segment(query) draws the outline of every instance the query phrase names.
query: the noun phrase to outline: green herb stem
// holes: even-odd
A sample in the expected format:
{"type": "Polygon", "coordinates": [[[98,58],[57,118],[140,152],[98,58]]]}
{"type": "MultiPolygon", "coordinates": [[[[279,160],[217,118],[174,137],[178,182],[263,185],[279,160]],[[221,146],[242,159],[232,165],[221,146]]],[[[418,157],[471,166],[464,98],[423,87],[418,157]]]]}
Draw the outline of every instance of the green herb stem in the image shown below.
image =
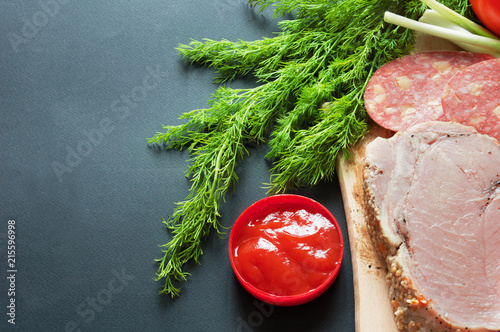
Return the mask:
{"type": "MultiPolygon", "coordinates": [[[[369,120],[364,108],[363,95],[366,84],[374,71],[386,62],[409,53],[414,47],[413,31],[383,21],[384,11],[399,12],[412,20],[420,17],[427,7],[418,0],[345,0],[341,1],[319,0],[249,0],[250,4],[261,11],[274,6],[274,17],[282,20],[278,23],[281,30],[275,37],[252,41],[205,40],[201,41],[192,40],[188,45],[179,45],[178,50],[187,62],[211,66],[216,72],[215,83],[229,82],[240,76],[253,75],[260,85],[250,89],[235,89],[219,85],[206,108],[185,112],[181,117],[184,123],[177,126],[164,126],[164,132],[158,132],[148,142],[162,145],[168,149],[187,149],[190,155],[189,166],[185,174],[191,182],[190,192],[184,201],[178,202],[173,214],[165,223],[174,237],[162,247],[163,256],[159,261],[157,280],[165,280],[161,292],[176,297],[181,290],[176,283],[185,281],[189,273],[185,271],[187,262],[199,263],[203,240],[213,228],[220,234],[224,232],[218,220],[225,195],[238,182],[237,163],[248,154],[250,145],[267,143],[271,151],[267,156],[273,163],[270,173],[269,193],[273,194],[330,180],[335,175],[335,160],[342,154],[348,156],[349,150],[369,129],[369,120]],[[283,14],[293,15],[292,19],[281,19],[283,14]]],[[[447,0],[446,3],[462,10],[468,9],[468,0],[447,0]]]]}

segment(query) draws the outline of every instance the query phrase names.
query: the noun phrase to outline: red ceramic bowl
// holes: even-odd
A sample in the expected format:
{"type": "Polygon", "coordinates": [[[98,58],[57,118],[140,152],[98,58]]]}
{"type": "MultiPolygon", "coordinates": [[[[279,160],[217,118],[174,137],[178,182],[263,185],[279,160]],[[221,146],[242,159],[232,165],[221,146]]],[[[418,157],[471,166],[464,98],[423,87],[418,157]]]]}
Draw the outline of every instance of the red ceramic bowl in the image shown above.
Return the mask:
{"type": "MultiPolygon", "coordinates": [[[[343,255],[343,238],[338,223],[332,214],[321,204],[309,198],[300,195],[285,194],[266,197],[256,202],[247,208],[237,219],[232,229],[229,241],[229,256],[234,273],[241,284],[248,292],[258,299],[267,303],[282,306],[290,306],[302,304],[311,301],[325,292],[332,284],[340,271],[343,255]],[[322,219],[324,224],[328,224],[330,234],[335,237],[335,241],[327,240],[331,243],[323,242],[320,246],[326,246],[329,253],[334,253],[332,260],[328,259],[328,266],[331,272],[317,281],[314,287],[303,292],[288,294],[281,292],[273,292],[256,286],[255,281],[251,282],[250,277],[245,278],[243,270],[248,271],[249,265],[253,270],[253,264],[242,260],[244,249],[237,248],[246,240],[257,241],[254,235],[248,235],[248,228],[249,223],[260,226],[264,217],[270,214],[291,209],[303,209],[313,214],[321,214],[327,221],[322,219]],[[236,250],[240,250],[237,255],[236,250]]],[[[271,261],[259,268],[259,276],[268,276],[267,271],[263,268],[267,266],[273,269],[282,262],[278,260],[278,265],[271,261]]],[[[262,252],[254,254],[251,250],[247,250],[244,257],[251,259],[248,261],[262,260],[262,252]]],[[[292,274],[295,269],[283,270],[283,280],[285,280],[285,274],[292,274]]],[[[287,280],[296,280],[293,275],[287,275],[287,280]]],[[[315,241],[324,241],[322,237],[315,241]]]]}

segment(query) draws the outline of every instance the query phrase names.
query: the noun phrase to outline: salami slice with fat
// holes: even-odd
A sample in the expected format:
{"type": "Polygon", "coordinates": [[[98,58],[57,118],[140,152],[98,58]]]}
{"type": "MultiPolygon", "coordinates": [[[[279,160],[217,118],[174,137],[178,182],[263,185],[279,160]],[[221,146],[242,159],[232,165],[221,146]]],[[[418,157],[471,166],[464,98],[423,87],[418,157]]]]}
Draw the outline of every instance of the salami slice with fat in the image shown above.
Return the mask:
{"type": "Polygon", "coordinates": [[[382,127],[395,131],[400,131],[422,122],[434,120],[445,120],[441,100],[446,83],[459,71],[473,64],[486,60],[493,59],[491,55],[468,52],[449,51],[445,52],[427,52],[408,55],[389,62],[377,70],[368,83],[365,93],[365,106],[368,113],[373,120],[382,127]]]}
{"type": "Polygon", "coordinates": [[[500,59],[493,59],[472,65],[462,70],[453,77],[445,86],[442,99],[442,105],[444,114],[447,119],[451,121],[474,127],[478,132],[489,135],[500,141],[500,59]]]}

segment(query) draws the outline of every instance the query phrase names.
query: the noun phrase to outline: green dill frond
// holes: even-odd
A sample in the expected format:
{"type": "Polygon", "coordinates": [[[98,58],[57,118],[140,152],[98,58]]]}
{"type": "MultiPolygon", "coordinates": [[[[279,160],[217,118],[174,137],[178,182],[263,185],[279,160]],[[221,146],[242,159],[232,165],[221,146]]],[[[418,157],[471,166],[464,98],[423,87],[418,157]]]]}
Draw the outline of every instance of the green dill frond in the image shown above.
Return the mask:
{"type": "MultiPolygon", "coordinates": [[[[233,89],[221,86],[215,91],[206,108],[184,113],[181,117],[184,123],[177,126],[164,126],[164,132],[155,134],[148,142],[163,145],[169,149],[188,149],[191,158],[186,174],[191,182],[189,194],[184,201],[178,203],[172,216],[166,223],[173,235],[171,241],[162,246],[164,257],[160,259],[157,280],[164,280],[163,292],[175,297],[181,291],[175,284],[186,280],[189,273],[184,271],[185,264],[191,261],[198,263],[202,250],[202,242],[213,228],[222,234],[219,209],[227,192],[237,184],[236,165],[248,152],[246,147],[250,144],[268,143],[271,152],[266,156],[274,162],[270,175],[269,194],[279,193],[331,179],[335,174],[336,159],[341,155],[348,155],[349,149],[369,131],[368,117],[364,108],[363,95],[367,82],[376,69],[385,63],[414,50],[414,34],[410,30],[383,23],[384,11],[394,12],[416,20],[427,8],[418,0],[282,0],[250,0],[249,4],[261,11],[272,8],[281,30],[275,37],[252,41],[204,40],[200,41],[192,40],[186,45],[181,44],[177,49],[187,62],[213,67],[216,72],[215,83],[230,81],[240,76],[253,75],[260,85],[251,89],[233,89]]],[[[462,13],[470,13],[470,7],[467,0],[443,0],[444,4],[462,13]]]]}

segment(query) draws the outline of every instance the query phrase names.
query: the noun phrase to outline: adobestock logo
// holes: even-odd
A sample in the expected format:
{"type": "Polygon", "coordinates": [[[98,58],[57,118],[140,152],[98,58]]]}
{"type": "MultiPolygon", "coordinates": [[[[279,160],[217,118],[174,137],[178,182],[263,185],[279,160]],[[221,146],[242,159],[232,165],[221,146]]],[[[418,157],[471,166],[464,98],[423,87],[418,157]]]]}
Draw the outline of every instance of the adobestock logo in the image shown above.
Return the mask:
{"type": "Polygon", "coordinates": [[[238,323],[237,328],[237,332],[250,332],[254,331],[254,328],[258,328],[262,326],[265,318],[269,318],[274,312],[275,306],[271,304],[262,301],[254,300],[253,305],[255,306],[256,310],[251,311],[248,315],[246,319],[245,319],[240,316],[236,318],[238,323]]]}
{"type": "Polygon", "coordinates": [[[115,270],[112,270],[113,277],[107,284],[107,285],[100,290],[93,297],[88,297],[77,306],[75,311],[79,318],[75,320],[67,322],[65,326],[65,332],[81,332],[81,327],[89,324],[94,321],[96,317],[99,313],[103,312],[105,308],[111,304],[116,295],[122,292],[129,283],[130,281],[135,279],[134,276],[126,274],[124,269],[122,268],[121,273],[115,270]]]}
{"type": "Polygon", "coordinates": [[[140,84],[133,87],[128,93],[124,94],[112,101],[109,106],[109,112],[105,112],[111,116],[105,116],[92,128],[82,130],[83,137],[73,146],[65,144],[66,156],[63,160],[56,160],[52,162],[52,168],[59,181],[63,182],[65,174],[70,173],[83,162],[85,158],[89,157],[96,148],[115,130],[117,123],[128,118],[133,110],[137,108],[140,102],[146,100],[148,93],[157,88],[165,79],[170,73],[162,71],[158,65],[154,68],[148,66],[140,84]]]}
{"type": "Polygon", "coordinates": [[[233,0],[215,0],[213,3],[217,10],[218,15],[221,19],[225,19],[229,15],[236,10],[237,6],[241,4],[233,0]]]}
{"type": "Polygon", "coordinates": [[[35,12],[30,18],[22,17],[21,21],[23,24],[19,31],[20,32],[11,32],[7,34],[8,38],[13,49],[17,54],[20,50],[20,46],[27,43],[35,38],[39,34],[40,30],[47,26],[50,22],[52,20],[60,14],[61,5],[68,4],[74,0],[38,0],[39,10],[35,12]]]}

